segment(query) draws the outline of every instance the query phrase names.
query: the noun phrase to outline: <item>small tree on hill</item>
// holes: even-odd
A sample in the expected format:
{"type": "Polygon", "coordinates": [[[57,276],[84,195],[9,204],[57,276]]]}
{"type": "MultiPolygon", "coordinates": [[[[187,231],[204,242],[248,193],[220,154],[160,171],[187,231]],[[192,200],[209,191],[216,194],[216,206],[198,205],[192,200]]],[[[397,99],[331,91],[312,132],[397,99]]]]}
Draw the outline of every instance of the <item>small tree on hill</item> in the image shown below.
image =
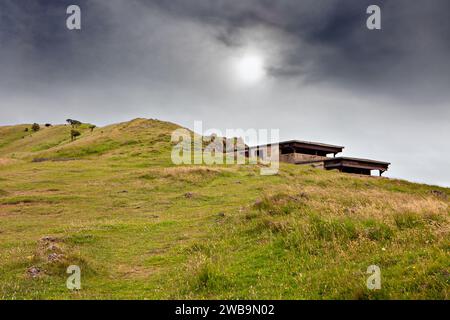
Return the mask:
{"type": "Polygon", "coordinates": [[[93,131],[96,127],[96,125],[90,125],[89,127],[91,131],[92,133],[93,131]]]}
{"type": "Polygon", "coordinates": [[[71,119],[67,119],[66,122],[68,122],[73,128],[77,127],[82,124],[80,121],[71,119]]]}
{"type": "Polygon", "coordinates": [[[50,127],[53,126],[49,123],[46,123],[45,126],[46,127],[50,127]]]}
{"type": "Polygon", "coordinates": [[[36,123],[34,123],[31,128],[32,130],[32,131],[36,132],[40,130],[40,125],[36,123]]]}
{"type": "Polygon", "coordinates": [[[81,135],[81,133],[79,131],[75,130],[71,130],[71,140],[73,141],[77,139],[75,138],[81,135]]]}

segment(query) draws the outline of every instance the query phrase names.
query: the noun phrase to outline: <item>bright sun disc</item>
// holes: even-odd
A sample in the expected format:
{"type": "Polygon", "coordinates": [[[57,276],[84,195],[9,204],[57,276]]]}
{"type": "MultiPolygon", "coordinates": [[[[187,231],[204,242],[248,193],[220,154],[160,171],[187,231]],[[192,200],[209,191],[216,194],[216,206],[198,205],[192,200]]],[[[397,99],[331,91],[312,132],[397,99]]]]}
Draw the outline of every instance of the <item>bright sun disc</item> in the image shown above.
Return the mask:
{"type": "Polygon", "coordinates": [[[236,65],[235,67],[237,75],[242,82],[250,84],[255,83],[263,79],[265,75],[264,62],[261,56],[254,55],[247,55],[236,61],[236,65]]]}

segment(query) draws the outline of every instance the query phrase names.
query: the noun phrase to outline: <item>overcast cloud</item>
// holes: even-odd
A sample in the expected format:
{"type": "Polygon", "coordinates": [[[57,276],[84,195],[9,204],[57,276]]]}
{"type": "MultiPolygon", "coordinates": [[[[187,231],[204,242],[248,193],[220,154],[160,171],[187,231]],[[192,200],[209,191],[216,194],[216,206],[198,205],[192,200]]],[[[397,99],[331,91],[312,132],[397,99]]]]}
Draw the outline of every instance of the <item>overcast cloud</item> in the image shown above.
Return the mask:
{"type": "Polygon", "coordinates": [[[35,122],[62,123],[67,117],[103,125],[139,117],[158,118],[193,128],[193,120],[203,120],[205,128],[280,128],[281,139],[299,139],[346,145],[345,155],[377,159],[393,162],[388,176],[429,183],[450,186],[450,62],[450,4],[448,0],[395,1],[337,0],[248,0],[244,1],[220,0],[163,1],[115,0],[27,1],[1,0],[0,5],[0,125],[35,122]],[[260,83],[245,86],[237,80],[232,67],[233,61],[248,53],[257,54],[264,58],[267,75],[260,83]],[[369,31],[366,27],[366,8],[371,4],[378,4],[382,9],[382,31],[369,31]],[[82,31],[69,31],[66,27],[66,9],[69,4],[78,4],[82,11],[82,31]]]}

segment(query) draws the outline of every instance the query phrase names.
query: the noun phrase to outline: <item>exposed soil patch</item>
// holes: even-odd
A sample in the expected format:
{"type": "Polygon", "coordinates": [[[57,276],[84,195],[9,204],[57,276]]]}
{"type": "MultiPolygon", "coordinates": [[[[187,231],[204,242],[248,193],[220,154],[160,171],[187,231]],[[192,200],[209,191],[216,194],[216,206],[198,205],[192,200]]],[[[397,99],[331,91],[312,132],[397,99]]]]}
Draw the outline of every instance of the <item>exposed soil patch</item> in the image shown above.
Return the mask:
{"type": "Polygon", "coordinates": [[[36,255],[42,258],[46,258],[47,262],[61,262],[64,258],[63,251],[57,243],[63,240],[56,237],[50,236],[43,236],[38,242],[38,246],[37,250],[36,255]]]}
{"type": "Polygon", "coordinates": [[[4,158],[0,158],[0,165],[6,165],[11,164],[17,161],[13,159],[4,158]]]}
{"type": "Polygon", "coordinates": [[[42,273],[40,269],[40,268],[33,266],[27,269],[27,275],[32,278],[36,278],[40,276],[42,273]]]}
{"type": "Polygon", "coordinates": [[[194,193],[190,192],[188,192],[184,194],[185,198],[188,198],[189,199],[194,197],[194,193]]]}

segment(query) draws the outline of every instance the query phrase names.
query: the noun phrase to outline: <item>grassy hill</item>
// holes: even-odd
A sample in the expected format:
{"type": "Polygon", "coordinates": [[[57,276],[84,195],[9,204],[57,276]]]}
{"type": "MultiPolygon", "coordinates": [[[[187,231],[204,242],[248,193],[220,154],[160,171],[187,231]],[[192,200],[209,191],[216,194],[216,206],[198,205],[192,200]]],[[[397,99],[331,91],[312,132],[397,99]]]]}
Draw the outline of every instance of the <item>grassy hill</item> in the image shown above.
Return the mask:
{"type": "Polygon", "coordinates": [[[81,127],[82,136],[71,143],[69,126],[53,126],[34,133],[23,131],[28,125],[0,127],[0,299],[67,299],[102,298],[173,299],[181,298],[312,299],[448,299],[450,270],[449,203],[450,189],[417,184],[399,180],[351,175],[282,163],[278,176],[260,176],[258,167],[251,165],[195,166],[174,166],[170,159],[170,135],[177,125],[155,120],[138,119],[89,131],[88,124],[81,127]],[[70,292],[65,286],[68,265],[79,265],[82,270],[82,290],[70,292]],[[381,267],[382,290],[371,291],[366,288],[367,269],[371,264],[381,267]]]}

